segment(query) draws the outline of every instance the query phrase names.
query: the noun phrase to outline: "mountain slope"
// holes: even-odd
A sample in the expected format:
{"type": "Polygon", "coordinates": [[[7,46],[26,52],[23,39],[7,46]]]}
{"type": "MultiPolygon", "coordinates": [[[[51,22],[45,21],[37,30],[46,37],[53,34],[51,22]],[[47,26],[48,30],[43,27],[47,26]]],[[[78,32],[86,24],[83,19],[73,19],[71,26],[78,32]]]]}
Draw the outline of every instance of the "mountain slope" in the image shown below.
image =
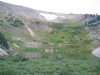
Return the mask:
{"type": "Polygon", "coordinates": [[[47,14],[56,15],[59,17],[55,20],[53,21],[56,22],[57,22],[65,20],[79,20],[83,18],[85,16],[82,14],[67,14],[55,13],[47,12],[36,10],[30,8],[19,6],[6,3],[2,2],[0,2],[0,11],[5,13],[9,13],[16,16],[20,18],[34,19],[44,20],[45,21],[49,21],[45,19],[44,16],[40,15],[42,13],[47,14]]]}
{"type": "MultiPolygon", "coordinates": [[[[54,13],[41,11],[32,9],[25,7],[14,5],[2,2],[0,2],[0,30],[5,36],[6,37],[10,47],[13,51],[12,55],[18,53],[20,54],[20,50],[22,52],[22,56],[26,55],[26,56],[30,57],[29,54],[31,55],[30,52],[37,52],[39,53],[35,53],[37,55],[42,54],[39,56],[43,55],[43,57],[47,57],[49,58],[52,56],[59,58],[63,58],[67,57],[68,58],[83,59],[87,59],[92,57],[91,52],[94,49],[98,47],[99,47],[99,42],[97,37],[93,38],[89,38],[94,35],[90,33],[93,32],[98,28],[98,31],[99,31],[100,20],[98,19],[99,15],[87,14],[68,14],[54,13]],[[54,20],[47,20],[44,16],[40,15],[41,13],[54,15],[59,16],[54,20]],[[56,52],[60,52],[59,56],[58,54],[57,56],[56,52]],[[93,43],[97,40],[96,44],[93,43]],[[90,35],[92,36],[89,36],[90,35]]],[[[100,32],[97,32],[98,33],[94,33],[97,34],[100,32]]],[[[34,56],[33,58],[35,58],[34,56]]]]}

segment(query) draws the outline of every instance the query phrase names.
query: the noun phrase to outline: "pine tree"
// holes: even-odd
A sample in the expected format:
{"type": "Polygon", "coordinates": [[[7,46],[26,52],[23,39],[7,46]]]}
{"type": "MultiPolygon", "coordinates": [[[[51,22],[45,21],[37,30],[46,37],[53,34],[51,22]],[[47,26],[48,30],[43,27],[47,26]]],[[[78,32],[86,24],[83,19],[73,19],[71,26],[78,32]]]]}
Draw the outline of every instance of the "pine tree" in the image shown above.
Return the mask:
{"type": "Polygon", "coordinates": [[[9,49],[9,45],[8,45],[7,41],[2,33],[0,31],[0,43],[1,47],[6,47],[4,48],[9,49]]]}

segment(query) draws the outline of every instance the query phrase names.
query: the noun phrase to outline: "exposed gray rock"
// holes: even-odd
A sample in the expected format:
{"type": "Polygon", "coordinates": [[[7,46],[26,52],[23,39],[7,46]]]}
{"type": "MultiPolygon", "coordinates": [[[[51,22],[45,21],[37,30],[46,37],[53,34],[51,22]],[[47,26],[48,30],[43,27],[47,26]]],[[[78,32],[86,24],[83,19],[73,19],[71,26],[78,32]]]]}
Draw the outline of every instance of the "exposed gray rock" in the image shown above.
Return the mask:
{"type": "Polygon", "coordinates": [[[93,52],[92,50],[92,54],[99,58],[100,58],[100,48],[95,49],[93,52]]]}
{"type": "Polygon", "coordinates": [[[42,43],[40,42],[28,41],[24,41],[25,43],[23,44],[27,47],[31,47],[36,48],[40,47],[42,43]]]}
{"type": "Polygon", "coordinates": [[[14,46],[18,48],[20,48],[17,44],[13,43],[14,46]]]}
{"type": "Polygon", "coordinates": [[[17,52],[12,55],[15,56],[19,54],[19,52],[17,52]]]}
{"type": "Polygon", "coordinates": [[[96,38],[100,39],[100,31],[96,32],[97,31],[90,31],[90,32],[87,36],[91,38],[96,38]]]}
{"type": "Polygon", "coordinates": [[[8,56],[8,55],[6,51],[0,48],[0,56],[8,56]]]}
{"type": "Polygon", "coordinates": [[[53,49],[45,49],[45,52],[48,53],[48,52],[53,53],[53,49]]]}
{"type": "Polygon", "coordinates": [[[11,53],[12,51],[14,50],[10,48],[11,49],[9,49],[11,53]]]}

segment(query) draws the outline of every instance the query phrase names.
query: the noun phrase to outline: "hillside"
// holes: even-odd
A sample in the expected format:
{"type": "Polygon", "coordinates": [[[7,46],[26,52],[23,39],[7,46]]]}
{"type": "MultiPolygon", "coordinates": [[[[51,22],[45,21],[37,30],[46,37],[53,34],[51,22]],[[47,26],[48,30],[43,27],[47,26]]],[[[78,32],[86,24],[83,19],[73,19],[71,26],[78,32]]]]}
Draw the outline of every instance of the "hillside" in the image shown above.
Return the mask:
{"type": "MultiPolygon", "coordinates": [[[[9,43],[10,49],[15,51],[16,53],[16,50],[22,50],[27,48],[34,48],[37,50],[43,51],[43,53],[45,52],[49,52],[62,51],[66,51],[68,53],[72,55],[73,55],[73,53],[70,53],[73,52],[75,49],[76,54],[74,54],[76,56],[77,52],[81,52],[83,53],[85,49],[86,51],[86,55],[88,56],[87,54],[91,55],[91,50],[95,49],[99,44],[99,34],[100,20],[100,16],[96,14],[97,15],[91,14],[65,14],[49,12],[42,11],[36,10],[29,8],[21,6],[14,5],[2,2],[0,2],[0,32],[5,35],[6,38],[9,43]],[[50,20],[46,19],[44,15],[50,14],[49,15],[49,17],[53,15],[55,15],[58,17],[53,20],[50,20]],[[40,14],[45,14],[43,15],[40,14]],[[95,42],[96,44],[93,43],[95,42]]],[[[67,55],[69,56],[71,55],[67,55]]],[[[65,54],[66,56],[66,53],[65,54]]]]}
{"type": "Polygon", "coordinates": [[[54,15],[58,16],[56,20],[54,20],[54,22],[58,22],[66,19],[67,20],[74,20],[72,19],[76,20],[74,19],[79,20],[81,19],[85,16],[82,14],[64,14],[58,13],[48,12],[36,10],[30,8],[19,6],[6,3],[2,2],[0,2],[0,11],[4,13],[8,13],[12,15],[16,16],[20,18],[32,19],[36,19],[40,20],[49,21],[45,19],[44,16],[41,15],[41,13],[47,14],[54,15]]]}
{"type": "MultiPolygon", "coordinates": [[[[81,53],[86,52],[86,54],[84,55],[90,56],[91,52],[91,50],[96,48],[99,44],[98,39],[99,41],[99,29],[98,29],[98,33],[97,30],[99,27],[100,23],[99,15],[85,14],[65,14],[48,12],[36,10],[30,8],[14,5],[2,2],[0,2],[0,31],[4,34],[7,39],[7,40],[9,43],[10,49],[14,51],[16,54],[16,50],[20,50],[26,49],[25,50],[28,48],[33,49],[35,48],[37,50],[42,51],[43,55],[45,51],[46,52],[53,52],[57,51],[58,53],[60,50],[65,57],[68,54],[65,54],[68,53],[70,57],[70,55],[81,56],[81,53]],[[53,15],[59,16],[57,18],[53,20],[49,20],[45,19],[46,18],[39,14],[41,14],[41,13],[53,15]],[[97,44],[93,45],[95,40],[97,44]],[[75,53],[79,51],[79,55],[75,53]],[[67,53],[64,54],[63,50],[67,53]],[[94,36],[97,34],[98,36],[98,37],[94,36]],[[97,33],[96,34],[95,35],[95,30],[97,33]],[[74,52],[74,54],[71,53],[74,52]],[[92,38],[93,37],[95,38],[92,38]]],[[[17,51],[18,52],[20,51],[17,51]]]]}
{"type": "Polygon", "coordinates": [[[21,6],[0,2],[0,51],[4,48],[4,51],[8,52],[8,54],[6,58],[4,54],[2,57],[0,53],[0,75],[50,75],[98,75],[100,74],[99,70],[100,68],[99,59],[94,56],[91,52],[97,48],[100,47],[100,15],[96,14],[67,14],[48,12],[42,11],[29,8],[21,6]],[[53,19],[50,18],[54,17],[53,18],[53,19]]]}

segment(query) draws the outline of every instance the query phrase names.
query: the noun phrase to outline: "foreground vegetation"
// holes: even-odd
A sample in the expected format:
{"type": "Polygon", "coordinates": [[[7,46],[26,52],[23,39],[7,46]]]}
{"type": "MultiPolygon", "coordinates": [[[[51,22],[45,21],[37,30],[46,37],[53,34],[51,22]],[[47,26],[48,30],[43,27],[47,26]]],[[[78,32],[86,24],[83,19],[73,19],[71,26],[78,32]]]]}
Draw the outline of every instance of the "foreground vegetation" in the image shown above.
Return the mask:
{"type": "Polygon", "coordinates": [[[82,61],[84,60],[73,60],[75,59],[71,60],[73,59],[67,60],[68,59],[59,60],[54,58],[52,59],[37,59],[23,60],[25,61],[19,60],[15,60],[15,57],[14,59],[12,58],[8,59],[10,58],[1,58],[3,59],[0,59],[4,61],[0,61],[0,75],[100,75],[100,61],[96,60],[88,60],[82,61]]]}

